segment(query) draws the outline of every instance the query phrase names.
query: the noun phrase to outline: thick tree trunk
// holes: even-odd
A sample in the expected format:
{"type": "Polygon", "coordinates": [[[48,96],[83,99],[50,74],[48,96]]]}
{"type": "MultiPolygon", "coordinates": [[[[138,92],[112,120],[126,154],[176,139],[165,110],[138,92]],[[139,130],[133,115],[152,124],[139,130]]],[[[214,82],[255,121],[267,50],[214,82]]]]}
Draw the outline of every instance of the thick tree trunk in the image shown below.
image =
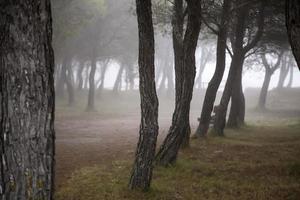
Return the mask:
{"type": "Polygon", "coordinates": [[[231,0],[225,0],[223,5],[222,18],[221,24],[218,36],[217,47],[216,69],[212,78],[209,83],[205,96],[204,102],[203,103],[201,115],[199,125],[197,129],[195,134],[197,137],[200,136],[206,136],[211,118],[211,114],[216,97],[218,89],[222,80],[224,74],[226,62],[226,43],[228,32],[228,19],[229,17],[231,0]]]}
{"type": "MultiPolygon", "coordinates": [[[[262,0],[261,4],[258,17],[257,19],[258,27],[257,31],[255,35],[250,42],[248,42],[246,46],[243,46],[244,40],[244,36],[238,40],[235,41],[239,43],[238,46],[242,46],[242,51],[238,52],[234,50],[234,54],[238,53],[243,55],[237,67],[237,74],[236,74],[234,86],[232,91],[232,95],[231,108],[227,125],[233,128],[237,128],[244,124],[245,114],[245,100],[243,91],[242,86],[242,78],[243,66],[245,58],[246,53],[253,49],[259,41],[262,36],[264,27],[265,10],[266,2],[262,0]]],[[[243,28],[243,32],[245,32],[245,20],[241,25],[243,28]]],[[[248,13],[249,12],[249,8],[248,7],[247,12],[248,13]]],[[[250,40],[250,38],[247,39],[250,40]]]]}
{"type": "Polygon", "coordinates": [[[35,1],[2,1],[0,8],[0,123],[0,195],[2,200],[12,200],[39,199],[52,200],[54,187],[54,140],[55,136],[54,129],[54,60],[53,51],[51,46],[52,38],[51,9],[49,0],[37,0],[35,1]]]}
{"type": "Polygon", "coordinates": [[[266,70],[265,75],[263,85],[260,93],[258,105],[258,108],[264,110],[266,109],[266,102],[268,90],[272,74],[271,72],[267,71],[266,70]]]}
{"type": "Polygon", "coordinates": [[[220,104],[216,111],[214,123],[214,131],[217,135],[222,136],[224,135],[224,130],[226,122],[226,117],[228,106],[233,90],[235,86],[239,81],[238,79],[242,69],[244,58],[245,52],[243,48],[243,42],[244,38],[245,30],[246,19],[248,15],[248,10],[247,6],[242,6],[237,12],[237,21],[235,29],[235,40],[233,45],[233,49],[234,53],[232,59],[228,77],[222,96],[220,104]]]}
{"type": "Polygon", "coordinates": [[[286,23],[289,39],[292,49],[294,55],[298,65],[299,70],[300,68],[300,1],[298,0],[286,0],[286,23]]]}
{"type": "Polygon", "coordinates": [[[152,18],[151,0],[136,0],[137,15],[139,32],[139,72],[140,78],[139,82],[141,101],[141,114],[140,135],[136,152],[136,156],[131,175],[129,186],[132,189],[140,189],[145,190],[149,189],[152,177],[153,163],[155,153],[158,131],[158,101],[156,92],[154,58],[155,53],[154,46],[154,34],[152,18]]]}
{"type": "Polygon", "coordinates": [[[96,67],[97,69],[96,55],[93,55],[91,61],[91,68],[89,76],[89,87],[88,98],[88,102],[86,111],[95,111],[95,80],[96,67]]]}
{"type": "MultiPolygon", "coordinates": [[[[176,88],[176,103],[171,126],[169,132],[160,149],[157,155],[157,163],[161,165],[166,166],[172,164],[176,161],[179,149],[182,147],[188,146],[190,133],[189,115],[190,111],[190,104],[192,97],[195,75],[196,71],[195,66],[195,53],[200,30],[201,24],[200,14],[201,12],[201,1],[195,0],[187,0],[188,9],[188,19],[186,31],[183,42],[183,65],[181,70],[175,68],[176,74],[176,79],[180,78],[182,82],[177,82],[175,87],[181,87],[180,89],[176,88]],[[177,73],[181,71],[180,74],[177,73]]],[[[176,12],[176,6],[182,7],[182,4],[177,6],[176,2],[180,2],[175,1],[175,14],[176,12]]]]}
{"type": "Polygon", "coordinates": [[[242,59],[238,63],[237,69],[237,73],[235,78],[235,82],[233,86],[231,98],[231,105],[230,112],[227,124],[227,126],[233,128],[237,128],[244,124],[245,104],[245,100],[242,85],[242,75],[244,60],[244,55],[239,58],[242,59]]]}

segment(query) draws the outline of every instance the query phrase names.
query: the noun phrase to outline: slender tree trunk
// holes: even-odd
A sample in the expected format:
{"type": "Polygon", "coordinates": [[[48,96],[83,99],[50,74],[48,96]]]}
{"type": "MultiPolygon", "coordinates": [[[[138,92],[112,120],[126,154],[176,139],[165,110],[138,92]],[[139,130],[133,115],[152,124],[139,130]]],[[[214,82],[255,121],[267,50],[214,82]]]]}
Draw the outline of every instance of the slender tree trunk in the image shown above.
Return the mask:
{"type": "MultiPolygon", "coordinates": [[[[259,41],[262,36],[264,27],[265,10],[266,2],[262,0],[259,13],[257,21],[258,23],[258,28],[256,34],[246,46],[243,46],[244,40],[244,35],[241,40],[237,40],[237,41],[242,48],[241,54],[243,54],[243,56],[237,68],[237,72],[234,85],[232,92],[232,104],[227,125],[234,128],[237,128],[245,123],[244,121],[245,117],[245,100],[243,91],[242,86],[242,78],[243,66],[245,58],[246,53],[253,49],[259,41]]],[[[244,30],[242,31],[245,32],[246,25],[245,27],[245,21],[241,24],[244,30]]],[[[234,54],[237,53],[241,53],[234,50],[234,54]]],[[[249,13],[249,9],[248,7],[247,13],[249,13]]],[[[247,39],[250,40],[250,38],[247,39]]]]}
{"type": "Polygon", "coordinates": [[[289,81],[287,85],[288,88],[291,88],[292,86],[293,80],[294,70],[294,66],[291,64],[289,68],[290,68],[290,76],[289,81]]]}
{"type": "Polygon", "coordinates": [[[93,55],[91,61],[91,68],[89,76],[89,87],[88,98],[87,111],[95,111],[95,80],[96,67],[97,69],[96,55],[93,55]]]}
{"type": "Polygon", "coordinates": [[[80,62],[77,72],[77,77],[78,85],[77,89],[78,91],[82,91],[83,87],[83,77],[82,72],[83,74],[84,66],[85,66],[83,61],[80,61],[80,62]]]}
{"type": "Polygon", "coordinates": [[[66,68],[67,57],[65,56],[62,62],[62,64],[60,68],[59,78],[56,86],[56,96],[60,98],[63,98],[64,97],[64,93],[66,80],[67,74],[66,76],[67,72],[67,66],[66,68]]]}
{"type": "MultiPolygon", "coordinates": [[[[189,142],[190,130],[189,118],[190,108],[190,104],[192,97],[195,75],[196,71],[195,62],[195,53],[201,25],[200,12],[201,14],[201,1],[197,0],[187,0],[188,9],[188,19],[186,31],[183,42],[183,61],[182,72],[179,76],[182,82],[176,83],[178,85],[175,87],[181,87],[180,94],[178,88],[176,88],[176,104],[171,126],[169,132],[160,149],[157,155],[157,163],[161,165],[166,166],[175,162],[177,158],[178,152],[180,147],[184,147],[188,146],[189,142]]],[[[182,7],[182,1],[180,6],[176,4],[176,3],[180,2],[175,1],[175,12],[176,13],[177,6],[182,7]]],[[[176,72],[176,80],[178,77],[178,72],[179,70],[175,68],[176,72]]]]}
{"type": "Polygon", "coordinates": [[[73,78],[72,63],[72,59],[71,59],[67,61],[66,65],[67,73],[65,79],[67,88],[68,96],[68,105],[70,106],[74,105],[75,101],[74,90],[73,78]]]}
{"type": "Polygon", "coordinates": [[[120,65],[120,66],[117,76],[117,77],[114,84],[113,91],[116,95],[121,88],[122,76],[122,75],[125,67],[123,63],[120,65]]]}
{"type": "Polygon", "coordinates": [[[49,200],[53,200],[54,180],[54,140],[55,136],[54,129],[54,58],[51,44],[52,40],[51,8],[49,0],[38,0],[34,1],[2,1],[0,9],[0,124],[0,195],[2,200],[44,199],[49,200]]]}
{"type": "Polygon", "coordinates": [[[294,55],[298,65],[299,70],[300,68],[300,4],[299,0],[286,0],[286,23],[289,39],[292,49],[294,55]]]}
{"type": "Polygon", "coordinates": [[[287,63],[287,57],[289,56],[285,56],[281,65],[280,70],[279,80],[277,85],[277,89],[279,90],[283,89],[284,85],[284,83],[286,79],[288,72],[289,69],[287,63]]]}
{"type": "Polygon", "coordinates": [[[104,88],[105,77],[107,69],[109,64],[109,60],[106,60],[103,64],[101,71],[100,82],[100,84],[98,88],[99,93],[101,94],[104,88]]]}
{"type": "Polygon", "coordinates": [[[217,45],[217,49],[216,68],[213,76],[208,85],[208,86],[203,104],[202,109],[199,125],[196,131],[195,135],[198,136],[206,136],[211,118],[211,114],[216,97],[218,89],[222,80],[224,74],[226,62],[226,43],[228,32],[228,20],[230,12],[230,10],[231,0],[225,0],[223,5],[222,18],[221,24],[218,37],[217,45]]]}
{"type": "Polygon", "coordinates": [[[136,0],[137,15],[139,32],[139,72],[140,78],[139,82],[141,101],[141,114],[140,135],[137,147],[135,160],[129,184],[130,189],[137,189],[148,190],[152,179],[153,162],[155,154],[156,144],[158,132],[158,101],[156,92],[154,58],[155,53],[154,46],[154,34],[152,18],[151,0],[136,0]]]}
{"type": "Polygon", "coordinates": [[[270,73],[272,72],[266,71],[265,74],[263,85],[260,93],[258,105],[258,108],[264,110],[266,109],[266,102],[268,90],[272,74],[270,73]]]}
{"type": "Polygon", "coordinates": [[[244,59],[243,38],[244,40],[245,26],[246,20],[248,13],[248,9],[246,6],[242,6],[237,12],[237,22],[235,30],[235,40],[233,46],[234,53],[233,55],[229,73],[223,94],[222,95],[221,101],[215,114],[214,127],[214,131],[217,135],[221,136],[225,135],[223,131],[225,127],[226,120],[226,116],[229,102],[232,94],[233,88],[236,82],[236,78],[238,77],[240,68],[242,65],[244,59]]]}

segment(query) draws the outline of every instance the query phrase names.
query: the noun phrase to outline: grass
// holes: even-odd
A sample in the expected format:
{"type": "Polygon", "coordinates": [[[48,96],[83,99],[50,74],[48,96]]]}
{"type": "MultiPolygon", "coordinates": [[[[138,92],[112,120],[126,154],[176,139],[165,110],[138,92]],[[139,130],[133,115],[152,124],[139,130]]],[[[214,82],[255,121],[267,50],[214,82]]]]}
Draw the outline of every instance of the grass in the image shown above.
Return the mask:
{"type": "Polygon", "coordinates": [[[93,166],[81,169],[73,173],[72,177],[56,192],[56,200],[100,200],[104,199],[123,200],[129,199],[136,200],[146,199],[147,200],[169,200],[218,199],[282,199],[293,200],[300,199],[300,123],[293,123],[288,125],[263,126],[257,127],[249,125],[239,130],[230,129],[225,132],[226,136],[221,138],[217,137],[210,137],[204,140],[191,140],[191,148],[184,150],[180,153],[178,161],[176,165],[166,168],[156,167],[153,176],[152,186],[149,192],[130,191],[127,186],[131,168],[132,160],[110,160],[107,165],[99,166],[93,166]]]}

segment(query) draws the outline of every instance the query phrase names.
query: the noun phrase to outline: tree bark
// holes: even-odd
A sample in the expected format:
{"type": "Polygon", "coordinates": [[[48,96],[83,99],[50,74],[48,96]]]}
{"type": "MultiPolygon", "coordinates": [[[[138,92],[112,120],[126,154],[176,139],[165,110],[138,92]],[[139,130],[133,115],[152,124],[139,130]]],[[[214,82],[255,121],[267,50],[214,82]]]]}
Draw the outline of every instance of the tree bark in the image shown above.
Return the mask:
{"type": "Polygon", "coordinates": [[[40,1],[42,0],[31,1],[25,0],[23,1],[6,1],[1,3],[0,10],[0,126],[0,195],[2,200],[29,199],[39,199],[52,200],[54,187],[54,140],[55,136],[54,129],[54,58],[52,47],[52,29],[51,8],[49,0],[40,1]]]}
{"type": "Polygon", "coordinates": [[[294,55],[299,69],[300,69],[300,4],[299,0],[286,0],[286,23],[289,39],[292,49],[294,55]]]}
{"type": "Polygon", "coordinates": [[[220,28],[218,33],[217,50],[216,66],[214,74],[208,85],[207,92],[206,90],[205,98],[203,103],[201,115],[199,124],[195,134],[197,137],[200,136],[206,136],[211,118],[211,114],[216,97],[218,89],[222,80],[224,74],[226,62],[226,43],[228,32],[228,19],[230,14],[230,10],[231,0],[225,0],[223,6],[223,8],[220,28]]]}
{"type": "MultiPolygon", "coordinates": [[[[160,149],[156,157],[157,164],[165,166],[172,164],[176,161],[178,153],[180,147],[184,147],[188,146],[190,133],[189,115],[193,89],[196,70],[195,63],[195,53],[200,30],[201,24],[201,20],[200,16],[201,10],[201,1],[197,0],[187,0],[188,19],[186,31],[183,42],[183,66],[176,66],[180,68],[179,69],[175,67],[176,75],[176,103],[171,126],[169,132],[160,149]],[[180,78],[182,82],[178,82],[178,78],[180,78]],[[182,72],[179,75],[178,72],[182,72]]],[[[183,6],[176,4],[181,1],[175,1],[175,16],[176,14],[176,8],[183,6]]],[[[175,46],[178,40],[175,40],[175,46]]],[[[176,33],[176,26],[174,32],[176,33]]]]}
{"type": "MultiPolygon", "coordinates": [[[[245,56],[250,50],[254,48],[259,41],[262,36],[264,28],[265,8],[266,4],[267,3],[263,1],[261,4],[257,21],[258,23],[258,29],[255,35],[250,42],[250,38],[248,38],[249,43],[245,46],[243,46],[244,40],[244,36],[235,42],[239,42],[239,46],[242,46],[242,51],[240,52],[236,52],[234,48],[234,54],[239,53],[237,54],[242,54],[241,60],[240,61],[237,67],[237,73],[235,78],[235,82],[232,90],[231,107],[231,108],[227,125],[233,128],[237,128],[244,124],[245,114],[245,100],[243,91],[242,86],[242,78],[243,66],[245,58],[245,56]]],[[[242,31],[245,32],[246,30],[245,21],[242,25],[244,30],[242,31]]],[[[250,13],[249,12],[249,8],[247,8],[247,13],[250,13]]],[[[246,17],[248,17],[248,14],[247,15],[246,17]]]]}
{"type": "Polygon", "coordinates": [[[151,0],[136,0],[136,5],[139,35],[139,73],[140,77],[139,81],[141,104],[141,114],[140,135],[137,147],[135,160],[129,184],[130,189],[138,189],[147,190],[149,189],[152,177],[153,163],[155,153],[158,131],[158,101],[156,92],[154,58],[155,53],[154,46],[154,35],[151,5],[151,0]]]}
{"type": "Polygon", "coordinates": [[[238,9],[237,14],[237,21],[235,29],[235,38],[233,46],[233,49],[234,53],[232,59],[228,77],[227,80],[218,109],[216,110],[214,124],[214,131],[217,135],[222,136],[224,135],[224,130],[226,122],[226,117],[228,106],[236,80],[239,75],[239,73],[240,69],[243,64],[244,56],[243,42],[245,31],[245,27],[246,19],[248,15],[248,8],[245,6],[243,6],[238,9]]]}

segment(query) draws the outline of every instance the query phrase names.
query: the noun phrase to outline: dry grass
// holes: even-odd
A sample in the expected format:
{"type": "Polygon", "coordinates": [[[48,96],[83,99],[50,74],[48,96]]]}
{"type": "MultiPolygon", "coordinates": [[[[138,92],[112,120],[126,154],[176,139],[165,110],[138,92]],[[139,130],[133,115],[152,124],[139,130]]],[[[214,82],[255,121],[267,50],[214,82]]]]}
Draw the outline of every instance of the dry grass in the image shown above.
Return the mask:
{"type": "Polygon", "coordinates": [[[167,168],[155,167],[151,190],[145,193],[136,191],[130,191],[127,186],[132,160],[122,160],[108,161],[110,164],[85,168],[75,172],[69,180],[56,192],[56,200],[92,200],[113,199],[117,200],[130,199],[134,199],[138,200],[145,199],[173,199],[195,200],[204,199],[276,199],[300,199],[300,123],[288,123],[290,124],[267,126],[265,125],[260,127],[250,126],[245,127],[240,130],[227,130],[225,138],[211,137],[204,140],[192,140],[191,148],[181,152],[177,164],[167,168]]]}

